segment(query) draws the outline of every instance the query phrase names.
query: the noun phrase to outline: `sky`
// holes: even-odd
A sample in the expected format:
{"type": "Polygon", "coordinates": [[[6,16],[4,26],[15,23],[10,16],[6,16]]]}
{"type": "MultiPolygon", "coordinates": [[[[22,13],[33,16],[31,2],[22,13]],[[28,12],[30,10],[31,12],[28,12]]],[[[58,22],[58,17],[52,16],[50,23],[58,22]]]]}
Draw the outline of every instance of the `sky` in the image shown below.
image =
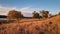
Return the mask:
{"type": "Polygon", "coordinates": [[[39,11],[43,10],[47,10],[52,14],[58,14],[56,13],[60,12],[60,0],[0,0],[0,15],[7,15],[10,10],[14,10],[14,9],[18,11],[21,11],[24,16],[32,16],[32,12],[35,11],[39,12],[39,11]]]}

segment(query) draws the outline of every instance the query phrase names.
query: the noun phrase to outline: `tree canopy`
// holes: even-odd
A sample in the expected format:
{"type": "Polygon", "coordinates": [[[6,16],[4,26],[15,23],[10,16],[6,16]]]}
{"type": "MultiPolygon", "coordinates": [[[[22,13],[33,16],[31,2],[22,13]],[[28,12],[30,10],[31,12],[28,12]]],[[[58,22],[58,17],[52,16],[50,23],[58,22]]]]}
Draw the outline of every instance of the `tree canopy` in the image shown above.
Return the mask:
{"type": "Polygon", "coordinates": [[[11,10],[10,12],[9,10],[8,17],[6,18],[10,19],[14,19],[23,18],[24,17],[22,13],[15,10],[11,10]]]}
{"type": "Polygon", "coordinates": [[[43,11],[40,11],[41,16],[47,18],[48,17],[49,11],[41,10],[43,11]]]}

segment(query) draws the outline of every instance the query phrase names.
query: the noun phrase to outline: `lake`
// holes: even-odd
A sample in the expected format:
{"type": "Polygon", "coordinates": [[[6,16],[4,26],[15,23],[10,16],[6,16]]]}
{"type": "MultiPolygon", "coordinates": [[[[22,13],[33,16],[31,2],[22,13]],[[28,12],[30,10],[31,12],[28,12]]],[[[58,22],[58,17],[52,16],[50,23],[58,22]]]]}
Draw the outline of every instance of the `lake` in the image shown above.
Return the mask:
{"type": "MultiPolygon", "coordinates": [[[[7,18],[0,18],[0,20],[7,20],[7,18]]],[[[9,19],[12,20],[17,20],[15,19],[9,19]]]]}

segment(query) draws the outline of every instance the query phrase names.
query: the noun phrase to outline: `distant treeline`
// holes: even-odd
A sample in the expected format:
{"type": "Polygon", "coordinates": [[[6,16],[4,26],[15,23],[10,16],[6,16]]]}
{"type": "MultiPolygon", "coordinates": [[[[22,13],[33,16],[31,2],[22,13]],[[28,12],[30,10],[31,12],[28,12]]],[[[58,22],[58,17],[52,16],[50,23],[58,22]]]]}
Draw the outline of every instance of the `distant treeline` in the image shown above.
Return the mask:
{"type": "MultiPolygon", "coordinates": [[[[0,18],[7,18],[7,16],[5,15],[0,15],[0,18]]],[[[23,17],[29,19],[29,18],[33,18],[31,17],[23,17]]]]}
{"type": "MultiPolygon", "coordinates": [[[[48,12],[50,11],[43,10],[38,12],[34,11],[32,13],[32,17],[26,17],[20,12],[22,11],[11,10],[9,11],[7,16],[5,15],[0,15],[0,18],[4,18],[13,19],[25,18],[47,18],[52,16],[53,15],[48,12]]],[[[58,14],[60,15],[60,11],[58,14]]]]}
{"type": "MultiPolygon", "coordinates": [[[[6,20],[0,20],[0,24],[3,23],[7,23],[17,21],[19,24],[19,21],[22,19],[26,19],[24,18],[29,19],[34,19],[39,18],[37,19],[44,18],[50,18],[55,16],[51,14],[50,15],[49,11],[44,10],[37,12],[38,11],[33,11],[32,13],[32,17],[25,17],[22,13],[21,11],[11,10],[10,10],[7,15],[8,16],[4,15],[0,15],[0,18],[6,18],[6,20]]],[[[60,12],[58,12],[58,15],[60,15],[60,12]]],[[[55,17],[57,15],[56,13],[55,17]]]]}
{"type": "Polygon", "coordinates": [[[0,18],[7,18],[7,16],[5,15],[0,15],[0,18]]]}

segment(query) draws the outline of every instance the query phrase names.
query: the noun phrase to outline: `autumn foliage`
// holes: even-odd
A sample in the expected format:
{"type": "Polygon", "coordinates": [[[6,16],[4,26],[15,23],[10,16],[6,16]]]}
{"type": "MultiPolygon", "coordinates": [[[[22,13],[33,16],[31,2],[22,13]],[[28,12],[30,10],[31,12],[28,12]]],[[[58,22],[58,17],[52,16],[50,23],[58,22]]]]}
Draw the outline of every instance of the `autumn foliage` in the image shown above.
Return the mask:
{"type": "Polygon", "coordinates": [[[9,11],[7,18],[10,19],[19,19],[20,17],[20,19],[24,17],[22,13],[15,10],[10,10],[12,11],[9,11]]]}

